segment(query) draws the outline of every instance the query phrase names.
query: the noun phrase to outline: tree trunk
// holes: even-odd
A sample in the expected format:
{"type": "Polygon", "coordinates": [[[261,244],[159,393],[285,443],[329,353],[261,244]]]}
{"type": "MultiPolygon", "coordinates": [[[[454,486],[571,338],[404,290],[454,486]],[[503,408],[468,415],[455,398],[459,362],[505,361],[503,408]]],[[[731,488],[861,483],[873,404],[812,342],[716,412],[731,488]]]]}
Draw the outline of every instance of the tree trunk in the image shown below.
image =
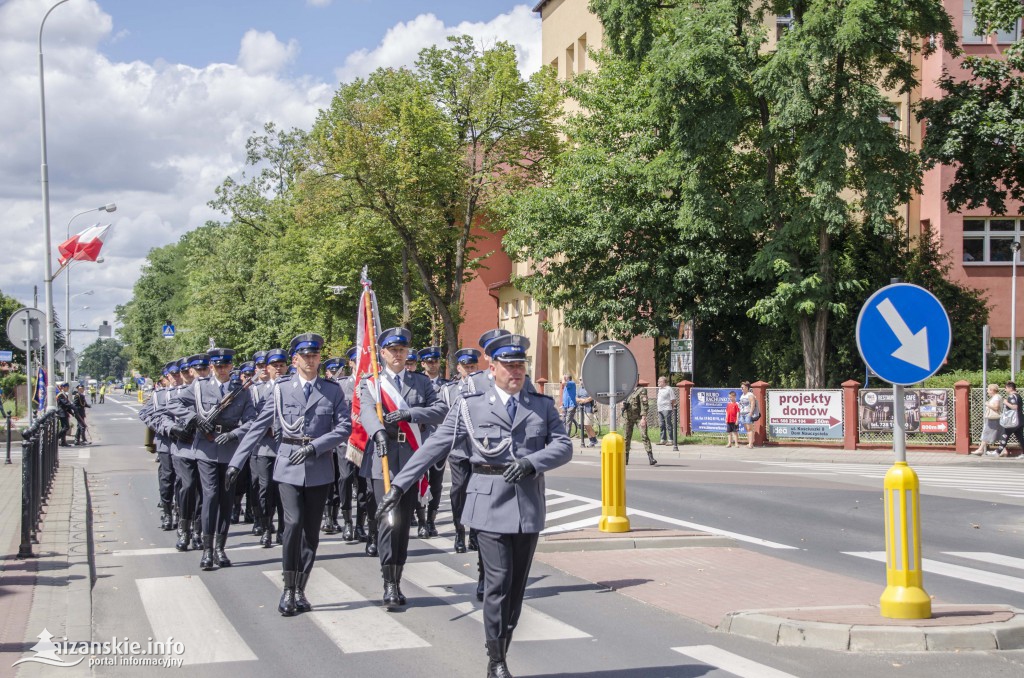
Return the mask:
{"type": "Polygon", "coordinates": [[[805,374],[805,388],[814,389],[824,388],[826,379],[827,337],[828,318],[829,314],[826,309],[821,309],[813,317],[805,315],[799,316],[798,327],[801,339],[805,374]]]}
{"type": "Polygon", "coordinates": [[[408,256],[408,248],[403,248],[402,253],[402,326],[408,328],[411,322],[411,300],[412,292],[408,256]]]}

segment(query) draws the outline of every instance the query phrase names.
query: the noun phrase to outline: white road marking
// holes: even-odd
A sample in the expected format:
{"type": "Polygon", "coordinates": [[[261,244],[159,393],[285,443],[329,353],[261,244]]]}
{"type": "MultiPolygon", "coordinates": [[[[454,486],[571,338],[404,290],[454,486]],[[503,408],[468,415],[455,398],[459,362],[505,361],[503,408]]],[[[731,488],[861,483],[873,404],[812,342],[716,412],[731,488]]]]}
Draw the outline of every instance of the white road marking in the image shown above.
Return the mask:
{"type": "Polygon", "coordinates": [[[182,643],[185,649],[183,657],[185,665],[257,660],[257,657],[234,628],[200,578],[196,576],[181,576],[135,580],[155,638],[172,638],[182,643]]]}
{"type": "Polygon", "coordinates": [[[550,534],[574,530],[583,528],[596,526],[599,524],[601,516],[590,516],[580,520],[548,527],[541,534],[550,534]]]}
{"type": "MultiPolygon", "coordinates": [[[[439,562],[406,563],[402,577],[429,594],[447,602],[461,614],[482,623],[482,610],[475,599],[476,580],[439,562]],[[461,587],[466,593],[457,593],[451,589],[461,587]]],[[[524,605],[518,626],[515,631],[515,641],[561,640],[577,638],[590,638],[589,634],[535,609],[528,605],[524,605]]]]}
{"type": "Polygon", "coordinates": [[[547,520],[556,520],[587,511],[591,511],[595,508],[593,504],[587,503],[588,504],[579,505],[572,507],[555,511],[547,514],[547,520]]]}
{"type": "MultiPolygon", "coordinates": [[[[922,570],[927,572],[1012,591],[1024,594],[1024,579],[928,559],[922,559],[922,570]]],[[[886,559],[886,552],[843,552],[844,554],[885,563],[886,559]]]]}
{"type": "Polygon", "coordinates": [[[79,459],[91,459],[91,450],[86,449],[84,450],[80,450],[78,454],[79,459]]]}
{"type": "MultiPolygon", "coordinates": [[[[312,611],[303,615],[308,617],[346,654],[386,650],[396,650],[429,647],[429,643],[405,627],[381,607],[353,589],[322,568],[314,567],[305,591],[313,607],[312,611]]],[[[276,586],[281,586],[282,576],[279,570],[263,572],[276,586]]]]}
{"type": "Polygon", "coordinates": [[[948,555],[1009,567],[1024,570],[1024,558],[1019,558],[988,552],[943,552],[948,555]]]}
{"type": "Polygon", "coordinates": [[[701,645],[697,646],[673,647],[674,651],[733,674],[741,678],[795,678],[792,674],[786,673],[727,651],[712,645],[701,645]]]}

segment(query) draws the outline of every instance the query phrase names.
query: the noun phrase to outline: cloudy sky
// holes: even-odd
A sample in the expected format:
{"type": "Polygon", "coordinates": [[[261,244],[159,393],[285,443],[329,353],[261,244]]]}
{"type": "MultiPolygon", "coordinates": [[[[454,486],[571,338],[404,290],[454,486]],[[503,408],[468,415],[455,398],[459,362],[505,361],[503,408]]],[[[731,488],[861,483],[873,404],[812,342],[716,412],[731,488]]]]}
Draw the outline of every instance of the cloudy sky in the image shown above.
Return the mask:
{"type": "MultiPolygon", "coordinates": [[[[504,39],[517,46],[524,74],[540,68],[540,21],[529,5],[506,0],[69,0],[50,14],[44,34],[48,156],[53,247],[65,239],[69,220],[78,213],[114,201],[119,208],[112,214],[94,212],[77,217],[69,227],[72,234],[98,222],[115,224],[104,247],[104,264],[78,263],[71,268],[71,294],[94,290],[71,300],[72,327],[95,327],[104,320],[114,323],[113,307],[128,300],[146,252],[219,215],[205,205],[222,179],[243,169],[245,139],[267,122],[308,128],[342,82],[364,75],[381,66],[411,65],[421,47],[443,43],[446,36],[466,32],[485,44],[504,39]]],[[[45,251],[41,195],[37,43],[40,20],[56,0],[0,0],[0,187],[3,246],[0,250],[0,290],[31,306],[34,285],[39,285],[39,303],[42,307],[45,251]]],[[[55,307],[64,322],[64,273],[55,284],[55,307]]],[[[80,350],[97,335],[77,332],[72,343],[80,350]]]]}

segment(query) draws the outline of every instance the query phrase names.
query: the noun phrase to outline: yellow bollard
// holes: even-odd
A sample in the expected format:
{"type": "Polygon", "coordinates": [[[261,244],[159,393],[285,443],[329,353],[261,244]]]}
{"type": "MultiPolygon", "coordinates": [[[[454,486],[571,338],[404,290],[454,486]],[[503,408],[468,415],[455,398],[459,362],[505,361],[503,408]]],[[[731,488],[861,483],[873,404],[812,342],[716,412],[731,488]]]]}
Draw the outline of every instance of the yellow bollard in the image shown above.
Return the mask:
{"type": "Polygon", "coordinates": [[[137,398],[139,403],[143,403],[144,401],[143,392],[140,387],[137,393],[138,393],[137,398]]]}
{"type": "Polygon", "coordinates": [[[898,619],[926,619],[931,617],[931,599],[924,589],[921,567],[921,550],[919,504],[919,482],[916,473],[903,461],[898,461],[886,474],[884,481],[887,586],[880,599],[880,609],[883,617],[898,619]]]}
{"type": "Polygon", "coordinates": [[[615,430],[602,437],[601,465],[602,489],[602,516],[599,523],[599,531],[618,533],[630,531],[630,523],[626,513],[625,466],[624,438],[615,430]]]}

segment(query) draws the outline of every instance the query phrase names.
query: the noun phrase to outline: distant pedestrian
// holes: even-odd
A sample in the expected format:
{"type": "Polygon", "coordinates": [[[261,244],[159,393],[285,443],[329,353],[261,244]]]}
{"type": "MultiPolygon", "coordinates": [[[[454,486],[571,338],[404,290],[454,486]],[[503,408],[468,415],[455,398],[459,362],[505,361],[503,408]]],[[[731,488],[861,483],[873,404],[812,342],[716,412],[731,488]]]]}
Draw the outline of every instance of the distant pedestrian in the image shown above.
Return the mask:
{"type": "Polygon", "coordinates": [[[659,444],[669,444],[674,437],[675,425],[674,413],[677,405],[677,393],[675,389],[668,385],[668,379],[664,376],[658,378],[657,408],[659,417],[660,433],[659,444]]]}
{"type": "Polygon", "coordinates": [[[99,390],[99,404],[105,404],[105,395],[107,387],[105,383],[100,385],[99,390]]]}
{"type": "Polygon", "coordinates": [[[737,400],[736,391],[729,391],[729,401],[726,406],[727,447],[739,447],[738,438],[738,421],[740,413],[740,406],[737,400]]]}
{"type": "Polygon", "coordinates": [[[639,426],[642,442],[649,459],[649,464],[653,466],[658,463],[653,456],[653,450],[649,435],[647,418],[649,409],[647,390],[648,382],[640,380],[634,391],[628,396],[623,404],[625,451],[625,463],[629,463],[630,446],[634,427],[639,426]]]}
{"type": "Polygon", "coordinates": [[[980,456],[988,452],[988,445],[996,445],[1003,435],[1003,430],[999,421],[1002,408],[1002,399],[999,393],[999,386],[995,384],[989,384],[987,394],[988,399],[985,406],[984,425],[981,444],[976,450],[972,451],[973,455],[980,456]]]}
{"type": "Polygon", "coordinates": [[[587,391],[582,381],[577,386],[577,406],[580,413],[580,420],[583,427],[589,440],[589,447],[597,447],[597,439],[595,431],[593,427],[594,407],[594,400],[587,391]]]}
{"type": "Polygon", "coordinates": [[[577,404],[577,386],[573,379],[572,375],[567,373],[563,376],[562,385],[562,412],[564,424],[567,430],[576,410],[577,404]]]}
{"type": "Polygon", "coordinates": [[[1006,381],[1005,386],[1007,394],[1003,402],[1004,411],[1009,410],[1016,412],[1017,425],[1014,427],[1004,427],[1004,434],[1001,439],[1001,446],[997,456],[1004,457],[1008,456],[1007,448],[1011,436],[1015,436],[1018,444],[1022,449],[1022,458],[1024,458],[1024,422],[1021,418],[1021,396],[1017,393],[1015,381],[1006,381]]]}
{"type": "Polygon", "coordinates": [[[755,395],[750,391],[750,381],[745,381],[741,383],[742,393],[739,398],[739,406],[740,410],[738,422],[737,423],[745,426],[747,435],[747,448],[753,448],[753,429],[754,415],[759,412],[759,406],[755,395]]]}

